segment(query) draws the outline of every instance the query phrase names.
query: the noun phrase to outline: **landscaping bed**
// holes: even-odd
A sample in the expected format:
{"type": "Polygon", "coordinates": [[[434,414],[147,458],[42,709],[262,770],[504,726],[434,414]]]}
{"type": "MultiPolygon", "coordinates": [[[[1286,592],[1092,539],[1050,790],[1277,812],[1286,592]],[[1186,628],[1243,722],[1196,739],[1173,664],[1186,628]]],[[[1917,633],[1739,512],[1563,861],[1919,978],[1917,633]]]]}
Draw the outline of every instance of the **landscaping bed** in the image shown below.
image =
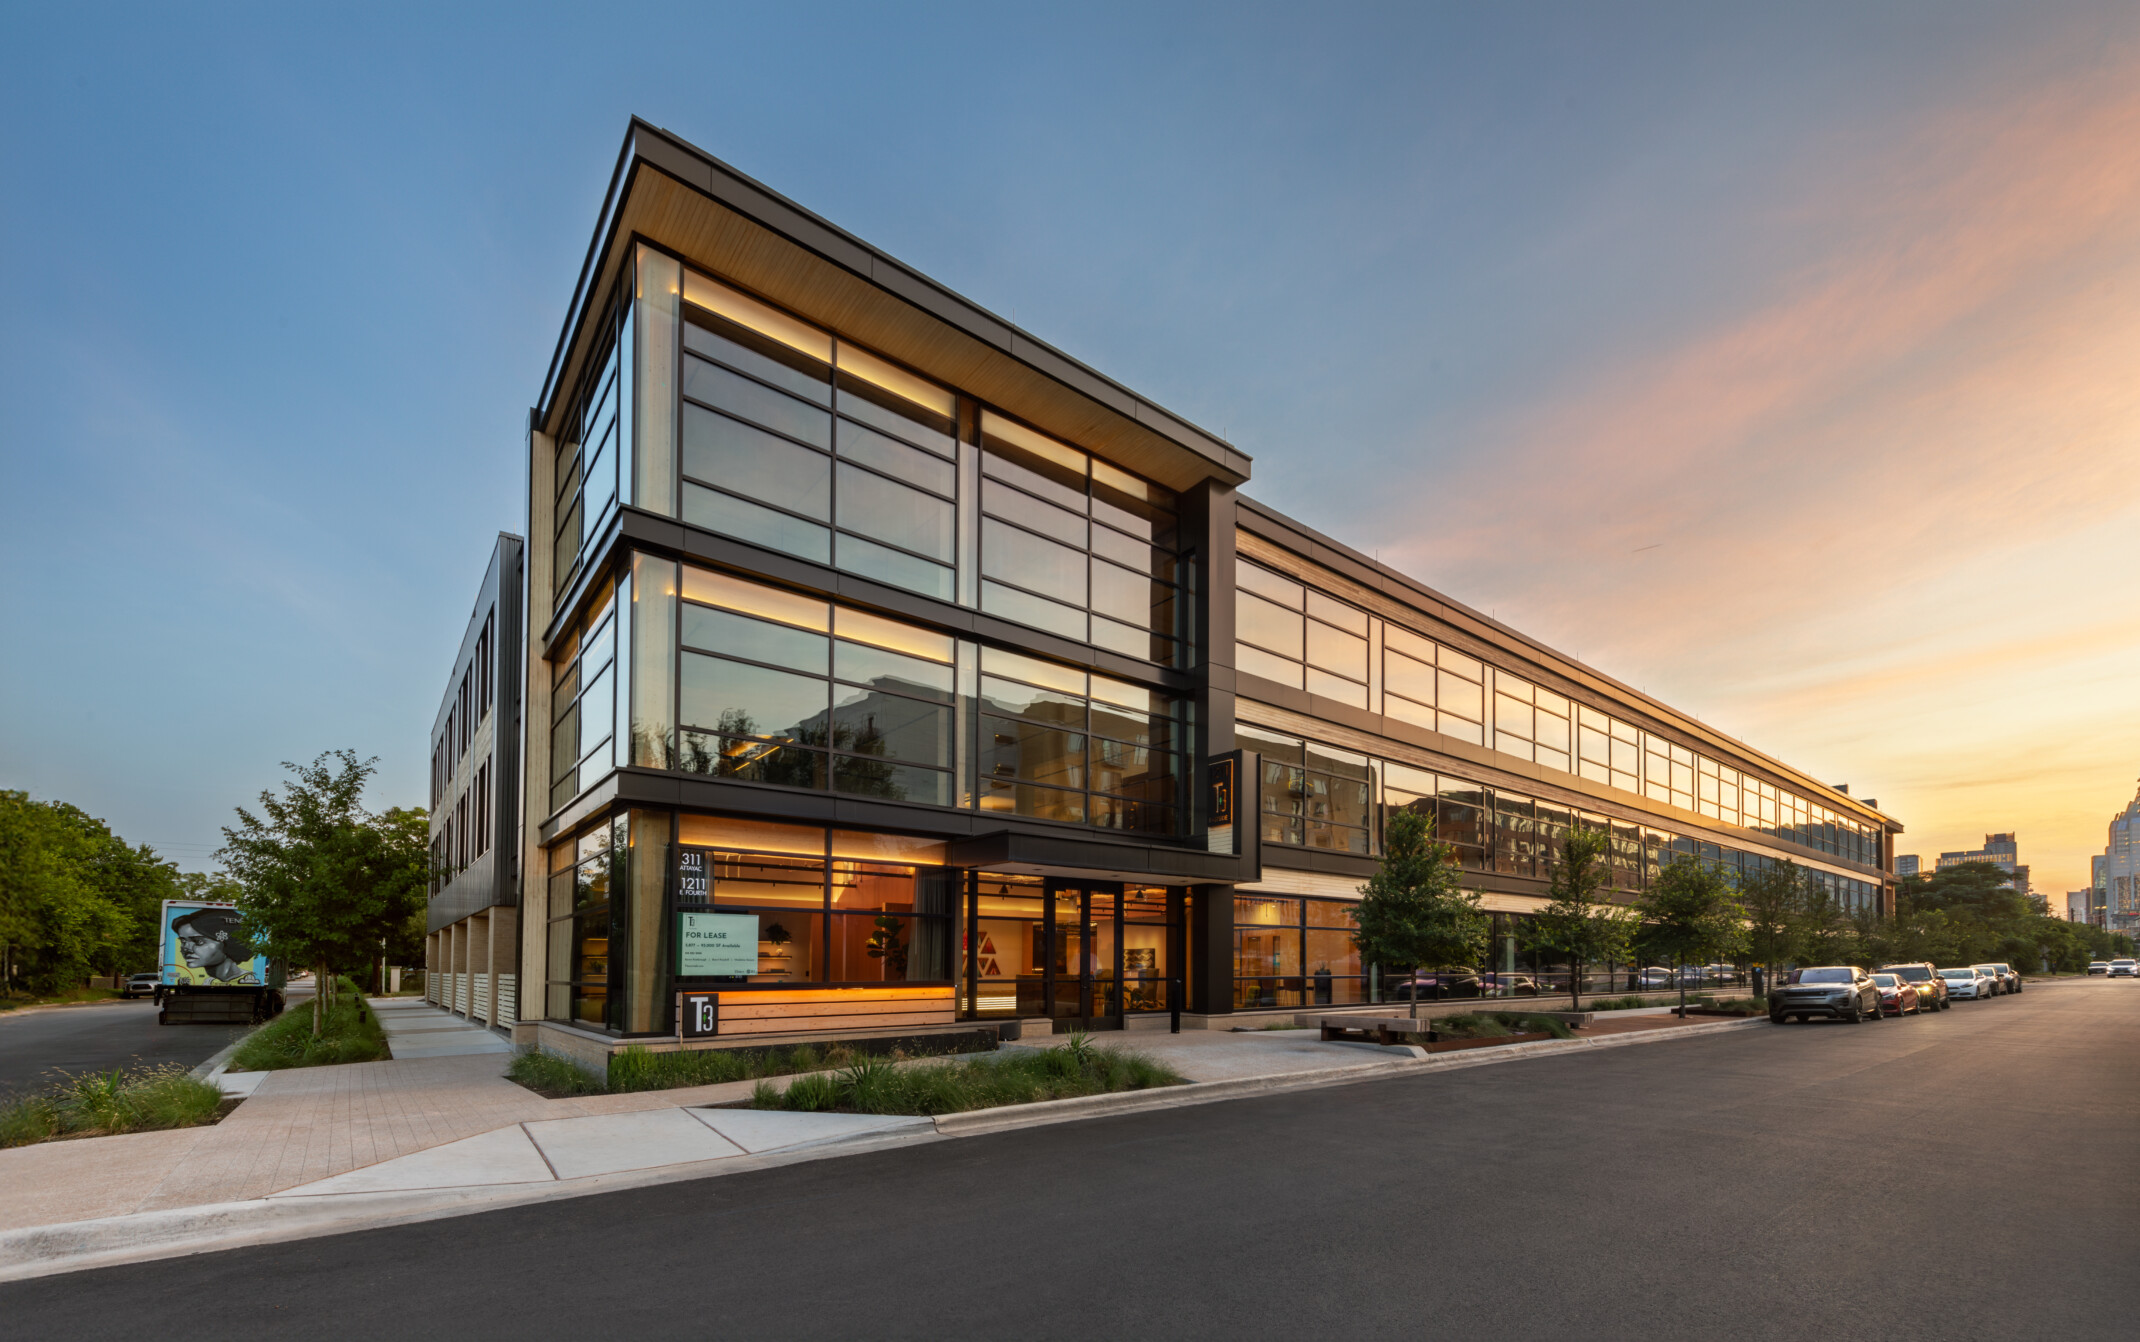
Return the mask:
{"type": "Polygon", "coordinates": [[[963,1035],[758,1048],[726,1048],[653,1052],[635,1045],[612,1056],[604,1079],[564,1059],[537,1052],[518,1054],[508,1067],[508,1078],[548,1098],[670,1089],[776,1077],[846,1066],[868,1057],[882,1057],[891,1062],[993,1050],[996,1036],[993,1030],[963,1035]]]}
{"type": "Polygon", "coordinates": [[[1551,1015],[1507,1012],[1471,1013],[1441,1018],[1426,1036],[1428,1051],[1445,1051],[1449,1049],[1550,1039],[1569,1039],[1575,1036],[1566,1023],[1551,1015]]]}
{"type": "Polygon", "coordinates": [[[313,1036],[313,1009],[309,1004],[292,1009],[246,1036],[228,1065],[230,1071],[267,1071],[325,1065],[386,1060],[391,1057],[386,1036],[373,1011],[350,979],[342,978],[335,998],[326,1005],[320,1036],[313,1036]]]}
{"type": "Polygon", "coordinates": [[[215,1122],[235,1101],[226,1102],[217,1086],[196,1079],[180,1064],[68,1076],[42,1092],[0,1100],[0,1149],[54,1140],[191,1127],[215,1122]]]}
{"type": "Polygon", "coordinates": [[[1022,1049],[903,1068],[883,1057],[861,1057],[836,1071],[802,1076],[784,1089],[762,1081],[752,1095],[751,1108],[800,1112],[833,1112],[925,1116],[1183,1084],[1186,1080],[1167,1066],[1130,1051],[1093,1046],[1085,1036],[1074,1033],[1064,1044],[1043,1050],[1022,1049]]]}
{"type": "Polygon", "coordinates": [[[1767,1007],[1764,998],[1747,998],[1690,1004],[1685,1009],[1675,1008],[1673,1014],[1685,1017],[1695,1016],[1741,1018],[1767,1014],[1767,1007]]]}

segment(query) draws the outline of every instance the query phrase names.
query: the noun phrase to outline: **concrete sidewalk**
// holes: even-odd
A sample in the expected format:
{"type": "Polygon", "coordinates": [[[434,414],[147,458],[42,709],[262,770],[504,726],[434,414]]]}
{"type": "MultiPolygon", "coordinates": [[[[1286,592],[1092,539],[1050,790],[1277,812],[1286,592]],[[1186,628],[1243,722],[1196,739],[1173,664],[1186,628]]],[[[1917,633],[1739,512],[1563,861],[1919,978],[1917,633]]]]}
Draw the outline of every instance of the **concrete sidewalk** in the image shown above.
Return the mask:
{"type": "Polygon", "coordinates": [[[1192,1084],[929,1118],[793,1113],[714,1107],[746,1102],[755,1082],[550,1100],[504,1078],[512,1050],[491,1033],[421,1003],[375,1002],[397,1055],[394,1060],[267,1073],[228,1117],[210,1127],[50,1143],[0,1151],[0,1280],[457,1214],[530,1200],[586,1193],[989,1130],[1433,1070],[1447,1070],[1740,1027],[1754,1022],[1697,1022],[1617,1036],[1515,1045],[1427,1057],[1417,1048],[1319,1042],[1312,1031],[1194,1032],[1098,1038],[1164,1061],[1192,1084]]]}

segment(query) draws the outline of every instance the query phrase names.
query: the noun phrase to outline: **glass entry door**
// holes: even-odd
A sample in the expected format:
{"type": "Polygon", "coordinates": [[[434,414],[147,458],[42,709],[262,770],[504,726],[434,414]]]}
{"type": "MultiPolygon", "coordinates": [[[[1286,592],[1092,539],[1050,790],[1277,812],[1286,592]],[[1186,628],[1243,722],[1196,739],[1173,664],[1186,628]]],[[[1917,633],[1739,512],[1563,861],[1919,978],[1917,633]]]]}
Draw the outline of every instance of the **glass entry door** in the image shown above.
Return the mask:
{"type": "Polygon", "coordinates": [[[960,1010],[964,1019],[1047,1018],[1062,1022],[1062,1029],[1121,1029],[1124,1014],[1168,1011],[1181,952],[1181,894],[1160,888],[1034,876],[977,873],[969,879],[961,931],[960,1010]]]}
{"type": "Polygon", "coordinates": [[[1121,1028],[1120,973],[1120,886],[1050,880],[1046,885],[1047,988],[1051,1016],[1064,1027],[1097,1030],[1121,1028]]]}

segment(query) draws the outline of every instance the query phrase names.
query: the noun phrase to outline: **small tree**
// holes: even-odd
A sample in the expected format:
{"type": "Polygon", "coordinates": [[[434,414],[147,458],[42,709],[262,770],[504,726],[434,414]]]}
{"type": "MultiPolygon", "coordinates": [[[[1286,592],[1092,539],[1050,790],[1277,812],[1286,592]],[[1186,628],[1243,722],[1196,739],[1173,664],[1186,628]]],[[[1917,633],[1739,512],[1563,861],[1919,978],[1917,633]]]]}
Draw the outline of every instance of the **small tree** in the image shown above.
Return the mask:
{"type": "Polygon", "coordinates": [[[1551,875],[1551,902],[1531,917],[1527,938],[1533,946],[1565,957],[1570,969],[1571,1008],[1579,1010],[1584,976],[1589,965],[1604,963],[1625,953],[1635,923],[1627,909],[1599,897],[1610,879],[1606,861],[1612,843],[1607,833],[1577,826],[1564,835],[1551,875]]]}
{"type": "MultiPolygon", "coordinates": [[[[1402,809],[1391,815],[1385,828],[1382,867],[1361,888],[1361,899],[1349,910],[1356,926],[1351,938],[1366,962],[1384,966],[1435,967],[1477,961],[1488,935],[1488,923],[1476,894],[1463,892],[1453,849],[1428,837],[1426,818],[1402,809]]],[[[1417,982],[1412,989],[1411,1016],[1417,1018],[1417,982]]]]}
{"type": "Polygon", "coordinates": [[[1686,854],[1666,865],[1638,900],[1637,907],[1643,920],[1641,941],[1677,963],[1681,1014],[1686,1006],[1685,964],[1690,960],[1702,964],[1736,952],[1746,939],[1745,916],[1731,883],[1716,867],[1686,854]]]}
{"type": "Polygon", "coordinates": [[[1849,912],[1817,872],[1802,872],[1801,891],[1801,912],[1798,924],[1795,951],[1800,964],[1830,965],[1851,963],[1859,949],[1857,933],[1849,912]]]}
{"type": "Polygon", "coordinates": [[[261,818],[239,807],[237,826],[223,828],[226,843],[219,856],[234,882],[246,930],[283,962],[313,965],[318,981],[314,1007],[314,1035],[320,1033],[336,970],[368,965],[383,938],[423,903],[428,857],[421,832],[402,815],[374,816],[362,807],[361,794],[377,763],[344,750],[323,754],[307,765],[284,763],[296,780],[284,783],[282,795],[260,794],[261,818]]]}
{"type": "Polygon", "coordinates": [[[1800,869],[1788,860],[1770,865],[1740,879],[1738,887],[1739,902],[1746,921],[1746,950],[1751,959],[1766,970],[1771,982],[1781,963],[1789,958],[1795,942],[1796,926],[1803,905],[1800,869]]]}

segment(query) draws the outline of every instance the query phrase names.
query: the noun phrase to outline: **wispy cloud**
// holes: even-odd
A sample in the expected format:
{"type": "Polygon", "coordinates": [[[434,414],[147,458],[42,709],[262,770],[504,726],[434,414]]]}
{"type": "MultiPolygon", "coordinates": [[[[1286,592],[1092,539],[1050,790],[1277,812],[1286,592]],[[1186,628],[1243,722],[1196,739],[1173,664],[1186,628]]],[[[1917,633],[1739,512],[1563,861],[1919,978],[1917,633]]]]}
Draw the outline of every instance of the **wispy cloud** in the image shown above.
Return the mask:
{"type": "Polygon", "coordinates": [[[2133,752],[2131,682],[2105,671],[2140,654],[2140,626],[2115,600],[2140,551],[2140,502],[2130,484],[2140,453],[2140,64],[2128,51],[2047,86],[1976,92],[1971,106],[1929,115],[1889,154],[1839,161],[1817,190],[1767,204],[1758,232],[1803,237],[1810,259],[1717,309],[1695,335],[1661,348],[1607,349],[1571,383],[1543,388],[1535,403],[1470,426],[1470,470],[1439,488],[1463,507],[1438,510],[1432,530],[1384,517],[1385,554],[1604,667],[1697,710],[1803,767],[1849,769],[1932,845],[1974,843],[1984,829],[2019,827],[2035,849],[2040,884],[2081,880],[2102,824],[2140,762],[2133,752]]]}

